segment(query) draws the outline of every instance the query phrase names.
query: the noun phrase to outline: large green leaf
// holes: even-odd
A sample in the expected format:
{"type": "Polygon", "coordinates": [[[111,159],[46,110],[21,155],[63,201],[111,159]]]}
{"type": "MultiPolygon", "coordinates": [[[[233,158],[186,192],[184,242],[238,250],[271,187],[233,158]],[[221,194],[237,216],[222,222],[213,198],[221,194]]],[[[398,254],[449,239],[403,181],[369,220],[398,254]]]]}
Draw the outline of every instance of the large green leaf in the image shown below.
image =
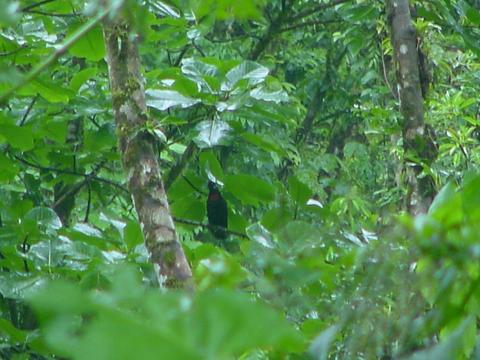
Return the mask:
{"type": "Polygon", "coordinates": [[[265,67],[255,62],[251,61],[245,61],[240,64],[229,71],[226,75],[226,79],[222,82],[221,89],[224,91],[230,91],[234,89],[238,84],[241,80],[245,80],[249,86],[253,86],[258,84],[264,81],[270,71],[265,67]]]}
{"type": "Polygon", "coordinates": [[[78,92],[78,91],[83,84],[89,79],[97,75],[97,68],[88,68],[83,70],[82,70],[74,75],[71,80],[70,83],[70,87],[74,92],[78,92]]]}
{"type": "Polygon", "coordinates": [[[246,0],[241,2],[234,0],[203,0],[199,1],[195,1],[194,13],[200,18],[207,16],[211,16],[217,19],[248,19],[250,18],[257,19],[261,17],[260,7],[264,5],[265,1],[263,0],[246,0]]]}
{"type": "Polygon", "coordinates": [[[9,144],[13,147],[23,151],[26,151],[34,148],[33,135],[32,131],[28,128],[16,126],[11,124],[4,123],[0,125],[0,140],[9,144]]]}
{"type": "Polygon", "coordinates": [[[258,135],[251,133],[246,132],[241,134],[242,137],[250,143],[256,146],[265,151],[270,152],[274,152],[281,156],[286,156],[286,151],[276,142],[268,135],[258,135]]]}
{"type": "Polygon", "coordinates": [[[223,170],[220,163],[212,150],[206,150],[201,152],[199,156],[199,160],[201,165],[205,170],[206,172],[210,172],[215,178],[221,181],[223,180],[224,175],[223,170]]]}
{"type": "Polygon", "coordinates": [[[150,89],[146,91],[147,99],[147,105],[162,111],[166,110],[172,107],[179,106],[183,108],[187,108],[197,104],[200,100],[185,96],[176,91],[170,90],[150,89]]]}
{"type": "Polygon", "coordinates": [[[31,296],[30,300],[39,315],[47,341],[59,354],[77,359],[171,359],[227,359],[240,356],[247,351],[263,347],[268,348],[274,346],[281,351],[301,351],[303,346],[300,335],[276,311],[262,303],[251,300],[247,295],[234,291],[211,291],[198,293],[193,299],[181,294],[161,294],[153,290],[146,292],[140,285],[133,272],[121,269],[114,274],[110,291],[87,293],[72,285],[59,283],[53,284],[43,291],[31,296]],[[89,321],[74,321],[88,314],[89,321]]]}
{"type": "Polygon", "coordinates": [[[267,203],[273,201],[275,197],[275,188],[267,182],[254,176],[243,174],[236,175],[227,175],[225,181],[225,190],[229,192],[245,204],[252,205],[257,205],[260,203],[267,203]]]}
{"type": "Polygon", "coordinates": [[[37,290],[44,287],[46,283],[46,279],[42,276],[38,275],[26,274],[20,274],[12,272],[2,272],[0,275],[0,293],[3,297],[13,299],[25,299],[26,294],[33,293],[37,290]]]}
{"type": "Polygon", "coordinates": [[[62,224],[57,214],[51,208],[45,207],[36,207],[28,211],[24,218],[33,221],[38,225],[42,226],[46,229],[51,230],[56,230],[62,227],[62,224]]]}
{"type": "Polygon", "coordinates": [[[219,72],[216,66],[207,63],[202,61],[191,58],[187,58],[182,60],[182,64],[181,68],[183,73],[190,79],[194,81],[198,84],[200,88],[207,92],[214,92],[218,91],[219,87],[219,83],[217,79],[219,75],[219,72]]]}
{"type": "MultiPolygon", "coordinates": [[[[72,46],[69,49],[70,54],[77,57],[81,58],[85,58],[92,61],[99,61],[105,57],[105,48],[103,34],[102,29],[98,26],[88,32],[84,35],[72,46]]],[[[81,27],[79,23],[78,25],[69,27],[71,28],[67,35],[69,37],[73,35],[81,27]]]]}
{"type": "Polygon", "coordinates": [[[64,88],[58,84],[54,83],[49,80],[43,79],[35,79],[19,90],[19,94],[33,96],[37,94],[41,96],[46,100],[52,103],[67,103],[69,100],[70,91],[68,88],[64,88]]]}
{"type": "Polygon", "coordinates": [[[429,359],[447,360],[461,358],[465,357],[461,355],[471,354],[475,343],[470,341],[468,348],[466,350],[464,344],[465,340],[464,338],[471,328],[473,331],[473,335],[475,338],[475,329],[474,320],[472,317],[468,317],[445,339],[428,349],[415,352],[414,354],[404,358],[406,360],[431,360],[429,359]]]}
{"type": "MultiPolygon", "coordinates": [[[[203,222],[205,215],[205,202],[198,199],[193,196],[188,196],[174,202],[171,207],[173,215],[179,218],[191,220],[199,222],[203,222]]],[[[193,189],[192,192],[193,195],[193,189]]]]}
{"type": "Polygon", "coordinates": [[[17,166],[16,167],[16,163],[11,160],[4,154],[0,153],[0,182],[8,181],[13,179],[18,172],[19,170],[17,166]]]}
{"type": "Polygon", "coordinates": [[[124,240],[129,250],[132,250],[135,246],[143,243],[143,236],[140,225],[137,221],[129,220],[131,221],[128,221],[123,231],[124,231],[124,240]]]}
{"type": "Polygon", "coordinates": [[[282,90],[271,91],[268,89],[264,87],[259,87],[250,91],[250,96],[258,100],[262,100],[265,101],[278,103],[282,102],[286,102],[289,100],[286,92],[282,90]]]}
{"type": "Polygon", "coordinates": [[[197,124],[196,128],[195,128],[198,133],[198,135],[193,139],[199,148],[209,148],[214,146],[227,144],[229,139],[229,134],[231,130],[230,126],[226,122],[219,120],[206,120],[197,124]]]}
{"type": "Polygon", "coordinates": [[[296,176],[292,176],[288,178],[289,192],[291,196],[295,203],[301,206],[306,205],[307,201],[311,196],[312,192],[308,186],[300,181],[296,176]]]}

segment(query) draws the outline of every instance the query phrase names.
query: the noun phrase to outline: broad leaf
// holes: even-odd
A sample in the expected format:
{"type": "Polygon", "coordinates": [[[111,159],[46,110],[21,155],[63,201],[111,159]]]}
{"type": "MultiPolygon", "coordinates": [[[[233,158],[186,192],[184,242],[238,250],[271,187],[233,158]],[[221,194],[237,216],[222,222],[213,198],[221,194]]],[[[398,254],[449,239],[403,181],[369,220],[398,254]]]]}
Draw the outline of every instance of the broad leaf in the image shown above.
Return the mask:
{"type": "Polygon", "coordinates": [[[147,105],[162,111],[166,110],[172,107],[179,106],[183,108],[187,108],[197,104],[200,100],[188,97],[183,95],[176,91],[168,90],[150,89],[146,91],[147,99],[147,105]]]}
{"type": "Polygon", "coordinates": [[[245,204],[252,205],[257,205],[262,202],[265,203],[273,201],[275,197],[275,190],[273,186],[267,182],[254,176],[243,174],[237,175],[228,175],[225,180],[225,189],[245,204]]]}
{"type": "Polygon", "coordinates": [[[208,120],[198,123],[195,129],[199,134],[193,139],[199,148],[208,148],[219,145],[223,145],[227,143],[229,138],[229,134],[231,130],[230,126],[226,122],[219,120],[208,120]]]}
{"type": "Polygon", "coordinates": [[[226,80],[222,83],[221,88],[224,91],[230,91],[237,85],[240,80],[246,80],[249,86],[253,86],[260,83],[264,81],[269,72],[268,68],[265,67],[257,63],[250,61],[245,61],[239,65],[229,71],[226,75],[226,80]]]}
{"type": "Polygon", "coordinates": [[[20,150],[25,151],[32,149],[34,146],[33,138],[33,134],[31,130],[27,128],[17,126],[10,124],[2,123],[4,124],[0,124],[0,142],[6,142],[11,145],[11,146],[20,150]]]}
{"type": "MultiPolygon", "coordinates": [[[[105,47],[104,42],[103,33],[100,27],[95,27],[80,38],[74,45],[69,48],[69,52],[74,56],[81,58],[85,58],[92,61],[99,61],[105,57],[105,47]]],[[[80,25],[70,28],[70,31],[67,36],[73,36],[77,30],[80,26],[80,25]]]]}

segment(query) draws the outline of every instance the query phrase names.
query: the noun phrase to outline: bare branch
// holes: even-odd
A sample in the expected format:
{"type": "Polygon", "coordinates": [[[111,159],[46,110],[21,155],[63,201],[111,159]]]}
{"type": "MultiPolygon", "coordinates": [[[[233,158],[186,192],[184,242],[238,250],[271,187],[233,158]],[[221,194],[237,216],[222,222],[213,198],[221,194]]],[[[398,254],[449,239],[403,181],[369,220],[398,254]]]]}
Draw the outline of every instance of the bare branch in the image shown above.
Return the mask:
{"type": "Polygon", "coordinates": [[[203,228],[207,228],[210,230],[221,230],[228,234],[234,235],[239,237],[248,239],[248,237],[246,234],[231,230],[226,229],[222,227],[217,226],[203,223],[186,219],[176,218],[178,217],[172,217],[175,222],[187,225],[198,226],[203,228]]]}
{"type": "Polygon", "coordinates": [[[16,155],[12,155],[15,159],[26,165],[43,171],[48,171],[65,174],[81,177],[90,177],[90,179],[107,184],[121,190],[129,195],[130,193],[127,188],[126,188],[120,184],[110,180],[96,176],[91,176],[88,174],[81,173],[74,171],[61,169],[50,167],[45,167],[31,162],[16,155]]]}
{"type": "Polygon", "coordinates": [[[38,93],[32,100],[29,105],[23,117],[18,126],[23,126],[35,103],[38,99],[39,97],[38,93]]]}
{"type": "Polygon", "coordinates": [[[198,149],[193,142],[190,142],[178,162],[174,165],[172,167],[168,173],[165,177],[164,186],[166,192],[182,172],[188,163],[188,162],[198,151],[198,149]]]}
{"type": "Polygon", "coordinates": [[[27,10],[29,11],[24,11],[24,12],[32,14],[36,14],[44,16],[57,17],[66,17],[64,18],[72,17],[76,17],[80,16],[79,14],[75,13],[64,13],[66,14],[60,13],[51,13],[38,10],[27,10]]]}

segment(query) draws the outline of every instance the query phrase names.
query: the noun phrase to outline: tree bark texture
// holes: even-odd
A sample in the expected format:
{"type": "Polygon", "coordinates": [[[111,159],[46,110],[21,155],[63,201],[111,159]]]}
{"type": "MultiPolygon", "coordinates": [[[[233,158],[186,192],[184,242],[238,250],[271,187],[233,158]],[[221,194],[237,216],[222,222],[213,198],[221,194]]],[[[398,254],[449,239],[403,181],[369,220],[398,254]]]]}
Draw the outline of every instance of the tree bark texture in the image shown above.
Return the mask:
{"type": "Polygon", "coordinates": [[[140,72],[140,60],[136,42],[137,38],[129,25],[120,21],[107,21],[103,23],[114,115],[116,123],[118,140],[124,168],[127,174],[128,187],[133,199],[144,236],[146,246],[149,251],[151,260],[154,265],[160,285],[168,287],[180,287],[188,285],[192,275],[188,262],[181,246],[177,239],[175,229],[161,177],[160,170],[155,151],[155,139],[144,130],[147,119],[147,112],[144,88],[144,82],[140,72]]]}
{"type": "Polygon", "coordinates": [[[424,123],[424,105],[421,87],[417,46],[416,32],[412,22],[408,0],[388,0],[388,21],[391,28],[391,35],[397,70],[397,84],[400,97],[400,110],[403,116],[403,138],[406,166],[406,180],[408,189],[407,204],[408,211],[414,215],[421,213],[426,213],[435,193],[433,180],[429,175],[421,177],[422,165],[430,165],[436,157],[436,146],[433,139],[433,131],[424,123]]]}

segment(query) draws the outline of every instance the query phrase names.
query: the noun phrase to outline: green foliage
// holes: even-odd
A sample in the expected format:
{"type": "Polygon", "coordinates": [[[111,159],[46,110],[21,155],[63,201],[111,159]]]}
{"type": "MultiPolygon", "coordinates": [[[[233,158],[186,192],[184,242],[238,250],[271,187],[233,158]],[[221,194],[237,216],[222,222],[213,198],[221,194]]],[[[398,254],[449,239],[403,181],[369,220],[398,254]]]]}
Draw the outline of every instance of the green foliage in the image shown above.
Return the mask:
{"type": "MultiPolygon", "coordinates": [[[[100,3],[80,1],[27,1],[0,1],[0,96],[17,84],[67,40],[80,36],[62,55],[0,105],[0,358],[10,359],[158,359],[268,359],[272,358],[403,359],[465,359],[477,357],[480,278],[478,234],[480,229],[479,124],[478,1],[442,0],[415,3],[415,24],[431,80],[425,99],[425,117],[438,148],[438,160],[421,164],[420,180],[430,175],[438,192],[427,214],[412,218],[405,215],[402,159],[422,161],[403,151],[402,122],[396,97],[395,67],[382,3],[355,0],[328,7],[328,1],[196,1],[107,2],[133,26],[130,38],[139,44],[148,106],[146,126],[131,131],[151,134],[165,179],[179,163],[182,169],[168,189],[168,198],[176,229],[192,268],[196,292],[159,290],[127,186],[117,144],[113,117],[103,34],[100,24],[84,34],[83,27],[101,12],[100,3]],[[205,225],[207,181],[215,177],[229,206],[229,238],[223,243],[215,242],[205,225]]],[[[419,137],[416,150],[434,151],[419,137]]]]}
{"type": "Polygon", "coordinates": [[[161,294],[156,290],[142,288],[137,271],[126,268],[116,269],[107,290],[101,291],[94,289],[87,292],[65,283],[53,283],[42,291],[30,296],[30,300],[40,315],[40,321],[45,330],[45,339],[49,346],[61,355],[77,359],[88,359],[95,357],[106,359],[117,359],[129,354],[145,359],[155,359],[159,357],[184,359],[225,358],[259,347],[274,346],[281,351],[294,351],[301,348],[301,337],[286,321],[274,311],[263,304],[250,300],[246,295],[232,291],[208,291],[200,293],[194,297],[180,293],[161,294]]]}

